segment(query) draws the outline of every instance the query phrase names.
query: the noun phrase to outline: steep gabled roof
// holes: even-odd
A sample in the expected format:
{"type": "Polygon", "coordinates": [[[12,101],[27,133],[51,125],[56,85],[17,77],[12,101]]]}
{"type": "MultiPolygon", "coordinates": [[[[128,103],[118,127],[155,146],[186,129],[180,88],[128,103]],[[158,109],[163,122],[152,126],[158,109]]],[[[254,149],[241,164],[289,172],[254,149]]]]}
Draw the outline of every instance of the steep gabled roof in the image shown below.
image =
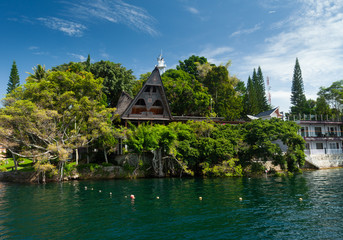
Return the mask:
{"type": "Polygon", "coordinates": [[[117,114],[122,115],[124,111],[125,111],[132,101],[133,99],[128,93],[124,92],[123,91],[118,101],[118,105],[117,103],[115,114],[117,114]]]}
{"type": "Polygon", "coordinates": [[[252,116],[248,115],[249,118],[253,120],[256,119],[260,118],[264,119],[268,119],[272,117],[273,117],[272,115],[274,114],[274,117],[281,118],[282,116],[283,115],[279,113],[279,107],[276,107],[276,108],[263,112],[260,113],[254,116],[252,116]]]}
{"type": "Polygon", "coordinates": [[[159,71],[157,67],[155,68],[142,88],[128,106],[121,116],[122,119],[135,120],[172,120],[172,117],[168,101],[166,97],[163,85],[159,71]]]}

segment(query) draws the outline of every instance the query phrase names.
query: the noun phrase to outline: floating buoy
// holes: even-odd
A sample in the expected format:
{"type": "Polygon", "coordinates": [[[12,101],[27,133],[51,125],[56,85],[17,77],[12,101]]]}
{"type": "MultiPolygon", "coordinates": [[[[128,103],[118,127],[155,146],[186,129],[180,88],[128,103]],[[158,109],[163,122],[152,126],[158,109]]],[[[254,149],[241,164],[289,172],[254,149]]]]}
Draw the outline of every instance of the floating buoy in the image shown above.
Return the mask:
{"type": "Polygon", "coordinates": [[[87,186],[85,186],[85,190],[87,190],[87,186]]]}
{"type": "Polygon", "coordinates": [[[112,195],[112,192],[108,193],[111,195],[112,195]]]}
{"type": "Polygon", "coordinates": [[[300,198],[299,197],[299,201],[302,201],[304,199],[300,198]]]}
{"type": "Polygon", "coordinates": [[[130,197],[133,201],[135,198],[135,197],[132,193],[132,195],[130,195],[130,197]]]}
{"type": "Polygon", "coordinates": [[[100,193],[103,191],[99,190],[99,194],[100,193]]]}
{"type": "Polygon", "coordinates": [[[159,199],[158,195],[156,198],[157,199],[159,199]]]}
{"type": "Polygon", "coordinates": [[[199,197],[199,200],[202,200],[202,197],[199,197]]]}
{"type": "Polygon", "coordinates": [[[243,200],[241,196],[239,199],[241,202],[243,200]]]}
{"type": "Polygon", "coordinates": [[[127,196],[124,197],[127,198],[127,196]]]}
{"type": "Polygon", "coordinates": [[[90,189],[93,190],[93,188],[90,189]]]}

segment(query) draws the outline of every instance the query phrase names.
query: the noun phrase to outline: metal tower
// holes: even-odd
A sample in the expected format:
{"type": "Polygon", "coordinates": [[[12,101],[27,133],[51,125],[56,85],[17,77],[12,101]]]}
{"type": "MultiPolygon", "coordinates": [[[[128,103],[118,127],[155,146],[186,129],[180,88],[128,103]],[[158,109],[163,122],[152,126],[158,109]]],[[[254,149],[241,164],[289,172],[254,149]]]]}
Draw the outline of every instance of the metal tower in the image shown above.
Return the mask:
{"type": "Polygon", "coordinates": [[[269,78],[267,75],[267,84],[268,98],[268,102],[270,106],[271,104],[271,95],[270,90],[271,90],[269,78]]]}

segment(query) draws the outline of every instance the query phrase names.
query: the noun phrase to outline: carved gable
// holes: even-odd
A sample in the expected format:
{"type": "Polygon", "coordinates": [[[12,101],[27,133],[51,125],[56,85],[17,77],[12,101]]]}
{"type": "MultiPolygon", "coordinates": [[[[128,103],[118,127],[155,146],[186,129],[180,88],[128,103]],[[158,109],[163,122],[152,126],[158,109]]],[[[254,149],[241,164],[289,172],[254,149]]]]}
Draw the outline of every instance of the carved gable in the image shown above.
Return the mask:
{"type": "Polygon", "coordinates": [[[156,67],[152,73],[149,77],[146,83],[145,83],[140,91],[127,108],[122,115],[122,119],[133,120],[172,120],[172,118],[169,107],[168,101],[167,101],[162,82],[159,71],[156,67]]]}

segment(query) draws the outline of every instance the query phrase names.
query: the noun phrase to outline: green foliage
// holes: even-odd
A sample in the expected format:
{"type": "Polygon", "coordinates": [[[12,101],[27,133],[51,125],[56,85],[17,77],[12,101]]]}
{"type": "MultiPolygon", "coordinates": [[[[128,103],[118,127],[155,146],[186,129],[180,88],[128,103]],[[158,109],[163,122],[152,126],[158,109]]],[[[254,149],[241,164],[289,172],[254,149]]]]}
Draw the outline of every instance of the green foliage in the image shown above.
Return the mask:
{"type": "Polygon", "coordinates": [[[305,113],[306,109],[306,99],[304,91],[304,87],[303,82],[302,75],[298,58],[296,58],[296,61],[294,69],[292,84],[291,95],[291,105],[292,103],[291,112],[293,114],[300,114],[305,113]]]}
{"type": "Polygon", "coordinates": [[[177,71],[178,70],[182,70],[187,73],[194,76],[195,79],[199,80],[199,75],[197,67],[198,64],[203,64],[207,63],[207,59],[205,57],[201,57],[193,55],[192,56],[187,59],[186,59],[183,61],[179,61],[179,65],[176,66],[177,71]]]}
{"type": "Polygon", "coordinates": [[[64,175],[68,176],[69,175],[76,169],[77,169],[77,166],[75,162],[66,162],[64,166],[64,175]]]}
{"type": "Polygon", "coordinates": [[[315,113],[319,115],[330,115],[331,113],[330,107],[326,100],[324,96],[319,96],[317,99],[315,109],[315,113]]]}
{"type": "Polygon", "coordinates": [[[102,78],[95,79],[91,73],[82,71],[78,73],[71,71],[64,72],[56,71],[46,73],[45,77],[38,79],[29,77],[25,85],[16,89],[4,99],[5,108],[0,109],[0,139],[1,143],[17,155],[39,160],[58,159],[61,161],[65,161],[69,159],[73,149],[84,146],[97,139],[104,133],[113,131],[111,125],[111,116],[115,109],[107,108],[101,104],[102,94],[102,78]]]}
{"type": "Polygon", "coordinates": [[[339,114],[341,113],[341,109],[343,94],[343,80],[338,81],[334,82],[329,87],[325,88],[326,87],[321,87],[319,92],[318,93],[317,108],[318,114],[339,114]]]}
{"type": "Polygon", "coordinates": [[[81,164],[76,167],[79,172],[90,172],[95,173],[93,172],[101,171],[102,167],[101,165],[94,163],[90,163],[88,164],[81,164]]]}
{"type": "Polygon", "coordinates": [[[243,176],[243,171],[241,165],[237,164],[239,160],[234,158],[229,160],[228,160],[221,163],[213,166],[211,168],[208,162],[201,163],[202,169],[203,167],[202,172],[204,176],[217,177],[226,177],[239,176],[243,176]]]}
{"type": "Polygon", "coordinates": [[[257,72],[254,68],[252,78],[248,78],[246,93],[243,100],[244,104],[244,110],[243,112],[247,115],[254,115],[268,110],[272,107],[268,104],[266,96],[264,80],[261,68],[259,66],[257,72]]]}
{"type": "Polygon", "coordinates": [[[10,93],[20,85],[19,75],[16,63],[17,62],[13,61],[10,74],[9,79],[7,86],[7,93],[10,93]]]}
{"type": "Polygon", "coordinates": [[[305,142],[301,136],[297,134],[299,127],[296,123],[288,121],[282,121],[279,119],[274,118],[270,120],[256,120],[244,124],[242,129],[243,141],[245,145],[240,149],[240,159],[245,167],[253,161],[265,161],[270,160],[275,164],[287,169],[292,172],[297,171],[298,168],[304,164],[305,160],[304,148],[305,142]],[[282,152],[280,142],[287,148],[286,152],[282,152]]]}
{"type": "Polygon", "coordinates": [[[102,61],[94,63],[90,66],[90,70],[94,75],[95,78],[103,78],[103,91],[107,97],[107,102],[108,106],[112,108],[116,106],[120,96],[123,91],[127,92],[128,94],[132,94],[132,89],[134,84],[135,78],[133,74],[132,70],[128,70],[119,63],[115,63],[108,61],[102,61]]]}
{"type": "Polygon", "coordinates": [[[253,81],[254,87],[256,91],[256,95],[258,107],[259,112],[263,112],[268,110],[271,108],[268,103],[267,101],[265,89],[265,85],[263,76],[262,71],[260,67],[259,66],[256,74],[254,78],[254,75],[252,81],[253,81]]]}
{"type": "Polygon", "coordinates": [[[170,108],[173,114],[180,116],[182,115],[209,116],[210,112],[211,98],[210,94],[208,94],[207,89],[202,86],[193,76],[182,70],[177,70],[169,69],[162,75],[162,79],[164,86],[167,98],[170,102],[170,108]]]}

